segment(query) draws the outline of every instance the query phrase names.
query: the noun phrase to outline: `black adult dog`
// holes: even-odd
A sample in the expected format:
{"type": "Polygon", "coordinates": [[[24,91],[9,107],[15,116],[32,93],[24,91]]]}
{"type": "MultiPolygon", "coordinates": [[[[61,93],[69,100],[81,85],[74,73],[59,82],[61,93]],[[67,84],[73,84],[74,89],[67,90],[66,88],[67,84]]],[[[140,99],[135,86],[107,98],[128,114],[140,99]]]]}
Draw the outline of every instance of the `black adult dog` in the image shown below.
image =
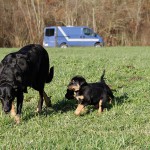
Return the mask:
{"type": "Polygon", "coordinates": [[[76,76],[72,78],[68,86],[67,92],[65,96],[67,99],[71,99],[74,98],[78,100],[78,106],[75,112],[76,115],[80,115],[80,114],[83,110],[86,105],[93,105],[97,106],[98,104],[99,109],[98,113],[102,112],[105,107],[107,102],[111,103],[111,101],[114,97],[112,91],[106,83],[104,79],[105,71],[105,69],[102,75],[100,82],[92,83],[87,83],[85,79],[81,76],[76,76]]]}
{"type": "Polygon", "coordinates": [[[2,103],[2,107],[5,113],[11,112],[12,117],[15,117],[15,121],[18,123],[20,122],[20,118],[23,102],[23,97],[24,99],[23,93],[27,93],[27,86],[31,87],[36,90],[39,91],[40,98],[38,103],[37,110],[39,112],[41,112],[43,103],[43,97],[47,106],[50,105],[50,100],[44,91],[44,87],[45,83],[50,83],[53,78],[54,71],[54,67],[49,68],[49,57],[47,52],[41,45],[35,44],[31,44],[22,48],[18,51],[13,53],[11,53],[4,57],[0,64],[0,98],[2,103]],[[16,96],[17,100],[17,110],[15,113],[13,102],[16,96]]]}

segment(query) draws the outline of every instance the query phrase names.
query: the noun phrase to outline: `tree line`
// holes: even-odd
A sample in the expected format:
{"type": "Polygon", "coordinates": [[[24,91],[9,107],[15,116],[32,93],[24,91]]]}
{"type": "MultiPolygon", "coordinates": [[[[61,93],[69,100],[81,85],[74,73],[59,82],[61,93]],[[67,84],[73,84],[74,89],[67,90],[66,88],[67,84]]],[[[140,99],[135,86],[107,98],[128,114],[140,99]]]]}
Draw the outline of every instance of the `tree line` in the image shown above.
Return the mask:
{"type": "Polygon", "coordinates": [[[1,11],[0,16],[0,47],[20,47],[26,44],[33,43],[38,43],[42,44],[43,36],[43,31],[45,26],[63,26],[67,25],[76,26],[87,26],[91,28],[103,37],[105,42],[107,46],[127,46],[140,45],[145,46],[150,45],[150,0],[87,0],[0,0],[0,7],[1,11]]]}

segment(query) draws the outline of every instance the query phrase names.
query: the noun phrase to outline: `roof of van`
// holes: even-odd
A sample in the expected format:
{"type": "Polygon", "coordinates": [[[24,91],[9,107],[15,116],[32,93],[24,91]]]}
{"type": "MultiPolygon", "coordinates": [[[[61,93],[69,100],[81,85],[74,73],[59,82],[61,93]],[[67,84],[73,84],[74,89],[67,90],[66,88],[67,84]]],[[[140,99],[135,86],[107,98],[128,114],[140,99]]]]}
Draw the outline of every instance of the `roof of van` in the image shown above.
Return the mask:
{"type": "Polygon", "coordinates": [[[85,28],[89,28],[86,26],[47,26],[44,28],[49,28],[53,27],[51,28],[58,27],[71,27],[69,28],[74,27],[85,28]]]}

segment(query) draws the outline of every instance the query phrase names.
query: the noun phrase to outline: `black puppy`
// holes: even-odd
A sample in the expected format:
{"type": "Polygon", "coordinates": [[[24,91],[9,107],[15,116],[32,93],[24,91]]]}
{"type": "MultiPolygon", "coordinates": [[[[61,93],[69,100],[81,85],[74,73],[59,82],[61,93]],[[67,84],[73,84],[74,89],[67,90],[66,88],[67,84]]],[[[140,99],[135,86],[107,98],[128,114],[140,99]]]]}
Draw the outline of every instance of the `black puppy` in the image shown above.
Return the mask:
{"type": "Polygon", "coordinates": [[[38,91],[39,91],[40,99],[38,103],[37,110],[39,112],[41,112],[43,103],[43,97],[44,97],[46,105],[50,107],[50,102],[51,103],[49,98],[44,91],[44,87],[45,83],[50,83],[53,77],[54,71],[54,67],[49,68],[49,57],[47,52],[41,45],[35,44],[31,44],[22,48],[18,51],[17,52],[11,53],[4,57],[0,64],[0,98],[2,103],[2,107],[6,113],[10,112],[11,110],[11,114],[14,118],[15,116],[15,120],[18,124],[20,121],[20,116],[23,103],[23,93],[27,93],[27,87],[29,86],[38,91]],[[13,102],[16,96],[17,100],[17,112],[15,112],[13,102]]]}
{"type": "Polygon", "coordinates": [[[114,97],[114,96],[111,90],[107,84],[106,84],[104,79],[105,71],[104,69],[100,82],[94,83],[87,83],[85,79],[81,76],[76,76],[72,78],[70,83],[69,83],[66,95],[67,95],[66,98],[72,97],[71,96],[72,91],[74,92],[72,96],[78,100],[78,106],[75,112],[76,115],[80,115],[81,111],[83,111],[84,107],[87,105],[92,105],[99,106],[99,110],[98,111],[99,113],[102,112],[105,107],[107,102],[111,103],[111,101],[114,97]]]}

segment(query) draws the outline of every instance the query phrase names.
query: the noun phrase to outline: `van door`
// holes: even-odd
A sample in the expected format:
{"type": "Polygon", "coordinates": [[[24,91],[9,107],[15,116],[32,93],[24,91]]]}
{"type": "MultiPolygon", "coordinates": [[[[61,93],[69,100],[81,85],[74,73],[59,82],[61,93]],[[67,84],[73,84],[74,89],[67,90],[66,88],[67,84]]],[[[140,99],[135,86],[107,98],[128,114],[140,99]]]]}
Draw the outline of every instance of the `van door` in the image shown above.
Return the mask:
{"type": "Polygon", "coordinates": [[[82,37],[83,41],[83,46],[94,46],[96,42],[100,41],[99,40],[95,35],[95,34],[92,29],[88,28],[83,28],[83,33],[82,37]]]}
{"type": "Polygon", "coordinates": [[[56,27],[52,27],[48,28],[45,28],[44,31],[44,37],[43,46],[48,47],[56,47],[56,38],[55,33],[56,27]]]}

